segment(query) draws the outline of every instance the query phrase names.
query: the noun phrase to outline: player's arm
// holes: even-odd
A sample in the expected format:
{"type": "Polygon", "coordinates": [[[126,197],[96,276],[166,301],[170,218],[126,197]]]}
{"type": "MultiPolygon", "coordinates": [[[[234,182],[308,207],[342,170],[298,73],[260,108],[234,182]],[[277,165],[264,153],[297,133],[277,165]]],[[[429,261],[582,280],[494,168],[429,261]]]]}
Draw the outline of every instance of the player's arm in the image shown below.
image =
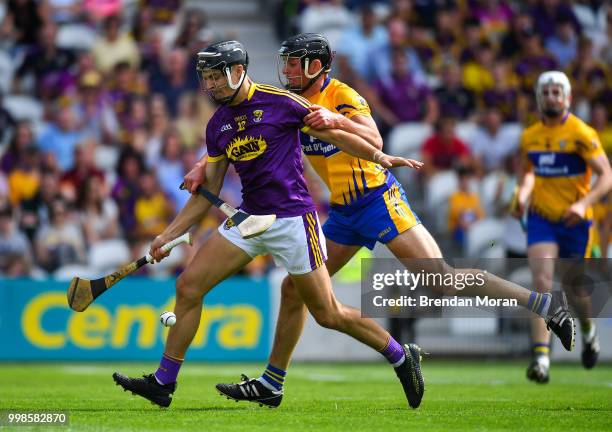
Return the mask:
{"type": "Polygon", "coordinates": [[[304,118],[304,123],[314,129],[340,129],[346,132],[358,135],[365,140],[371,145],[381,151],[383,146],[383,141],[375,122],[371,116],[359,115],[348,118],[339,113],[335,113],[321,106],[313,105],[309,108],[313,111],[304,118]]]}
{"type": "Polygon", "coordinates": [[[374,162],[379,164],[386,168],[405,166],[418,169],[423,165],[418,161],[395,156],[387,155],[383,152],[370,144],[358,135],[352,134],[340,129],[314,129],[306,127],[303,131],[308,134],[323,141],[333,144],[350,155],[374,162]]]}
{"type": "MultiPolygon", "coordinates": [[[[189,228],[200,221],[206,214],[211,206],[210,201],[199,195],[191,195],[191,197],[175,218],[161,234],[157,236],[151,244],[149,253],[158,261],[170,254],[161,251],[161,246],[185,233],[189,228]]],[[[206,180],[203,184],[204,187],[216,195],[218,195],[221,189],[225,175],[229,166],[229,162],[227,158],[223,157],[222,159],[213,161],[208,160],[205,167],[206,173],[206,180]]]]}
{"type": "Polygon", "coordinates": [[[186,190],[193,194],[196,192],[197,187],[205,182],[206,178],[206,163],[208,155],[206,153],[199,161],[195,163],[191,170],[184,176],[183,181],[186,190]]]}
{"type": "Polygon", "coordinates": [[[570,225],[580,222],[585,217],[587,209],[598,201],[612,189],[612,171],[610,163],[604,153],[597,156],[586,161],[598,177],[589,193],[588,193],[581,199],[570,206],[566,211],[563,218],[570,225]]]}
{"type": "Polygon", "coordinates": [[[510,212],[513,216],[518,218],[522,217],[532,192],[535,182],[535,177],[533,167],[522,144],[521,146],[519,167],[518,174],[518,183],[511,201],[510,208],[510,212]]]}

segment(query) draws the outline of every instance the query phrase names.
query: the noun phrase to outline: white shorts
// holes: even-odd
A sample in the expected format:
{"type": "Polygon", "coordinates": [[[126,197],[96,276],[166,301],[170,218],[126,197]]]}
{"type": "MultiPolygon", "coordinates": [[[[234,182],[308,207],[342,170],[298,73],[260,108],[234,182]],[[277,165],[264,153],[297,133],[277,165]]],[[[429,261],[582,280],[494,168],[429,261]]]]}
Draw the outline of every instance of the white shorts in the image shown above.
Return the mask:
{"type": "Polygon", "coordinates": [[[248,239],[242,238],[236,227],[227,220],[217,228],[220,234],[253,258],[259,255],[270,253],[276,265],[284,267],[291,274],[303,274],[308,273],[323,265],[327,259],[327,254],[324,236],[316,212],[311,212],[300,216],[276,219],[272,226],[265,232],[259,236],[248,239]]]}

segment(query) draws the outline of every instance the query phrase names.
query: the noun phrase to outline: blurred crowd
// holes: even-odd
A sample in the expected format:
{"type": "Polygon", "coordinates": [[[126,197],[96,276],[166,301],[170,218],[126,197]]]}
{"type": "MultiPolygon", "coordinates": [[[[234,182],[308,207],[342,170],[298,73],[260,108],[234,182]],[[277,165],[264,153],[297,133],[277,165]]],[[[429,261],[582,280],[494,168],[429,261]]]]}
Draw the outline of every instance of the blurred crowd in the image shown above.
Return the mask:
{"type": "MultiPolygon", "coordinates": [[[[194,54],[213,42],[233,35],[214,32],[207,22],[206,3],[168,0],[7,0],[0,12],[0,276],[55,276],[68,266],[82,265],[99,272],[113,263],[99,257],[122,246],[127,259],[143,256],[149,243],[185,203],[189,194],[178,189],[183,177],[205,150],[204,130],[215,108],[199,90],[194,54]]],[[[333,75],[356,89],[368,100],[389,150],[426,161],[426,170],[405,186],[426,224],[432,207],[419,206],[438,179],[448,178],[452,186],[444,197],[445,220],[433,230],[452,239],[456,247],[464,248],[466,233],[477,220],[492,216],[508,222],[508,233],[518,232],[505,213],[516,178],[516,156],[521,128],[537,119],[532,87],[539,73],[549,69],[565,70],[573,84],[573,112],[597,129],[609,156],[612,152],[612,7],[604,1],[534,0],[530,1],[460,0],[455,1],[399,0],[376,1],[268,0],[279,40],[296,32],[318,32],[327,35],[335,53],[333,75]],[[427,132],[417,147],[403,150],[400,130],[410,131],[410,124],[427,132]]],[[[604,255],[611,224],[610,203],[602,203],[597,213],[604,255]]],[[[221,195],[234,206],[240,203],[240,183],[231,169],[221,195]]],[[[196,231],[200,242],[222,221],[222,214],[213,210],[196,231]]],[[[309,172],[311,191],[325,220],[326,193],[309,172]]],[[[272,264],[261,258],[245,269],[251,275],[263,275],[272,264]]],[[[509,233],[507,250],[520,256],[525,248],[509,233]]],[[[179,271],[180,259],[166,271],[179,271]]]]}

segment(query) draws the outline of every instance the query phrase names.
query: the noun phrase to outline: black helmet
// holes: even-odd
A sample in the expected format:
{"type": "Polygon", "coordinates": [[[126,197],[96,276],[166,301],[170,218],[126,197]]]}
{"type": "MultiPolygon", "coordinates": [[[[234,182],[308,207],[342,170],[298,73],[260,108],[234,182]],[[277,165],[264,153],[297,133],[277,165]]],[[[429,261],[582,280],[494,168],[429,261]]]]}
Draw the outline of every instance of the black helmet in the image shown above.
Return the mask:
{"type": "Polygon", "coordinates": [[[217,102],[225,105],[231,103],[238,92],[244,80],[248,66],[249,61],[247,51],[240,42],[233,40],[212,44],[203,51],[197,53],[197,63],[196,68],[202,87],[203,79],[203,71],[213,69],[221,71],[225,75],[229,87],[236,90],[232,96],[218,100],[211,96],[217,102]],[[237,85],[233,85],[231,79],[231,66],[238,64],[244,65],[244,71],[237,85]]]}
{"type": "Polygon", "coordinates": [[[300,58],[302,67],[305,73],[306,77],[310,78],[310,82],[303,88],[291,88],[288,83],[284,86],[293,91],[302,92],[309,88],[321,74],[330,72],[333,55],[326,37],[320,34],[314,33],[303,33],[290,37],[282,42],[279,52],[279,79],[283,82],[280,64],[280,60],[286,61],[288,57],[300,58]],[[309,75],[308,71],[310,62],[316,59],[321,60],[322,68],[313,75],[309,75]]]}

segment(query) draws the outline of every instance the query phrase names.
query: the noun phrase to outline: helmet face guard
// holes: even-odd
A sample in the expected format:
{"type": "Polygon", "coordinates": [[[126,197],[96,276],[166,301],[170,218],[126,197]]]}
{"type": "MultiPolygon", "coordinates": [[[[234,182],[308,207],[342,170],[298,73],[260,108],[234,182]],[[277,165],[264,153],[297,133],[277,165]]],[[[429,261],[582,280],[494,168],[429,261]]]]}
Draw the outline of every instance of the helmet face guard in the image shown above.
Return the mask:
{"type": "Polygon", "coordinates": [[[211,45],[203,51],[197,54],[198,59],[196,69],[201,89],[206,93],[216,102],[222,105],[227,105],[232,102],[240,89],[244,81],[248,67],[248,54],[240,42],[234,41],[228,41],[211,45]],[[244,68],[239,78],[237,83],[233,83],[231,75],[231,66],[241,64],[244,68]],[[219,98],[214,95],[227,87],[235,91],[229,96],[219,98]],[[220,77],[214,71],[220,72],[224,79],[222,84],[218,83],[220,77]],[[207,82],[214,81],[214,87],[207,87],[207,82]]]}
{"type": "Polygon", "coordinates": [[[555,118],[561,115],[570,108],[571,102],[571,86],[568,78],[563,72],[555,71],[548,71],[540,75],[536,84],[535,92],[538,109],[543,116],[555,118]],[[557,99],[561,106],[549,106],[547,102],[549,99],[549,91],[552,95],[552,97],[557,99]]]}
{"type": "Polygon", "coordinates": [[[332,54],[326,38],[318,34],[307,33],[291,37],[283,42],[279,50],[277,62],[277,71],[279,80],[284,87],[289,90],[296,93],[302,93],[312,86],[319,76],[325,73],[329,73],[331,69],[332,54]],[[299,75],[297,71],[288,74],[289,69],[294,69],[288,64],[293,60],[299,60],[300,68],[299,75]],[[321,60],[321,68],[313,72],[309,72],[310,66],[315,59],[321,60]]]}

